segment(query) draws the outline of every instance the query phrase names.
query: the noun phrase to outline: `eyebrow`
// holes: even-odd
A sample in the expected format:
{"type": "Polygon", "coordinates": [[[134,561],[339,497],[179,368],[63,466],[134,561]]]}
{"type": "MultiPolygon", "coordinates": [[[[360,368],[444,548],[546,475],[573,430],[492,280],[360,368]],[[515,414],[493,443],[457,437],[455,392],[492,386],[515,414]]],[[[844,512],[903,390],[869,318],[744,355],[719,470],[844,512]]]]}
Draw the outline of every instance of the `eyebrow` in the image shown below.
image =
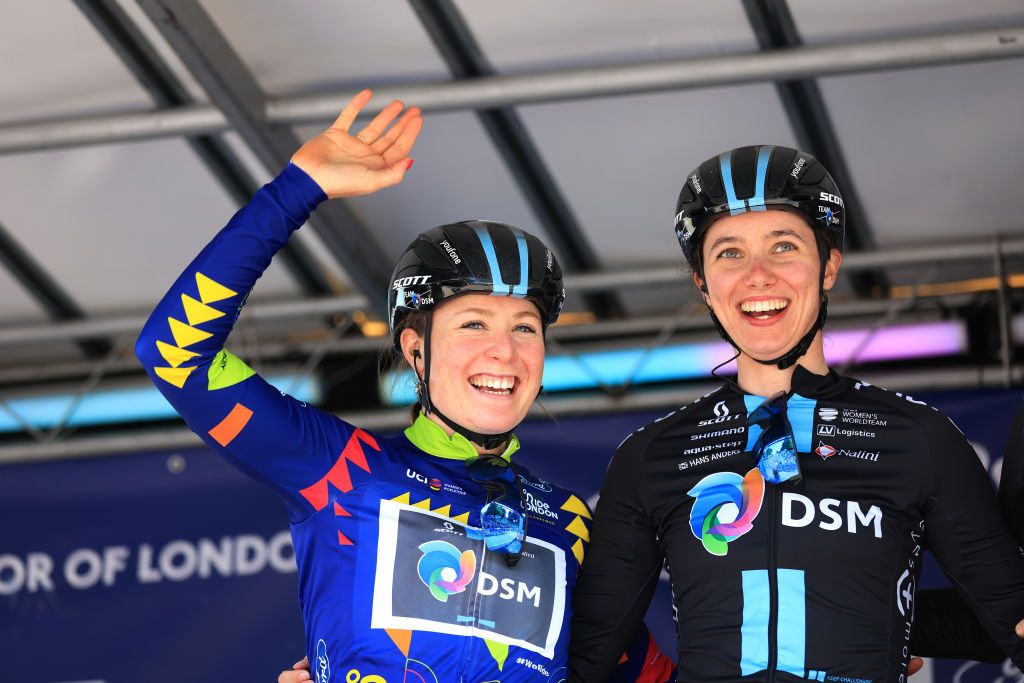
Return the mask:
{"type": "MultiPolygon", "coordinates": [[[[464,309],[459,312],[459,316],[465,314],[489,317],[493,317],[494,313],[493,309],[485,307],[472,307],[464,309]]],[[[539,313],[535,310],[525,310],[515,315],[519,318],[534,317],[540,317],[539,313]]]]}
{"type": "MultiPolygon", "coordinates": [[[[778,229],[770,232],[768,236],[773,239],[788,237],[793,238],[801,242],[806,242],[803,236],[795,231],[788,229],[778,229]]],[[[727,235],[718,238],[709,246],[709,252],[714,250],[721,245],[734,244],[743,241],[739,237],[727,235]]]]}

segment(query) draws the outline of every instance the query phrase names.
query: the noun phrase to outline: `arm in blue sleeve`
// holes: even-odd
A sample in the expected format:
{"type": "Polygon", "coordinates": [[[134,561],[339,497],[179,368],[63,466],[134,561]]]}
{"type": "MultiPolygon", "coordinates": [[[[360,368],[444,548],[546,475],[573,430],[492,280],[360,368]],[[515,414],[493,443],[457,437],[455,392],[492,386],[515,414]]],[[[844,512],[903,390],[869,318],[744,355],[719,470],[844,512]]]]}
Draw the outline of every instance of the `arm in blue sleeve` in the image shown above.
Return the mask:
{"type": "Polygon", "coordinates": [[[294,521],[327,504],[327,482],[342,489],[351,487],[353,465],[368,472],[362,447],[377,448],[373,437],[272,387],[223,346],[253,286],[291,235],[326,197],[318,185],[298,167],[290,164],[279,176],[259,190],[186,268],[155,308],[136,342],[136,354],[159,390],[200,437],[240,469],[274,487],[285,498],[294,521]]]}

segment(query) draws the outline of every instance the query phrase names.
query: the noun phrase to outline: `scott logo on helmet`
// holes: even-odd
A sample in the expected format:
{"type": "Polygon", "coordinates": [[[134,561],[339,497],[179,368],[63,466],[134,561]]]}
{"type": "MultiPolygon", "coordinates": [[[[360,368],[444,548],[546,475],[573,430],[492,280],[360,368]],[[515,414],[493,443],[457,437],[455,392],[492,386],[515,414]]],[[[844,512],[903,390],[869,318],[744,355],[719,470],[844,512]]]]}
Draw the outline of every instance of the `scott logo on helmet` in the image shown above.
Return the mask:
{"type": "Polygon", "coordinates": [[[400,288],[415,285],[420,285],[427,284],[431,277],[430,275],[420,275],[416,276],[412,276],[396,279],[393,283],[393,289],[397,290],[400,288]]]}
{"type": "Polygon", "coordinates": [[[819,194],[819,200],[823,202],[828,202],[839,205],[841,207],[845,208],[842,198],[835,194],[829,193],[822,190],[819,194]]]}

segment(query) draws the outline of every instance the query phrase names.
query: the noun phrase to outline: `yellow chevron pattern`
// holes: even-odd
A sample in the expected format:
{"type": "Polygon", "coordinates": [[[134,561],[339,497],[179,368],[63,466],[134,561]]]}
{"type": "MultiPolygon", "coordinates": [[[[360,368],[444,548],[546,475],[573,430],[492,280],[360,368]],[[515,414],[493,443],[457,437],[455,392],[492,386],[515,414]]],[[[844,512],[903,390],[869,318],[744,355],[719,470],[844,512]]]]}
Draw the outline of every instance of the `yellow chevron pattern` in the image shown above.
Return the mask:
{"type": "Polygon", "coordinates": [[[582,540],[578,539],[574,544],[571,549],[579,564],[582,564],[584,557],[584,546],[582,540]]]}
{"type": "Polygon", "coordinates": [[[566,528],[566,530],[581,538],[581,539],[589,543],[589,530],[580,516],[576,516],[570,524],[566,528]]]}
{"type": "Polygon", "coordinates": [[[410,504],[410,493],[406,492],[397,497],[393,498],[392,501],[408,505],[410,504]]]}
{"type": "Polygon", "coordinates": [[[438,508],[434,510],[435,513],[446,517],[450,517],[450,505],[445,505],[444,507],[438,508]]]}
{"type": "Polygon", "coordinates": [[[186,294],[182,294],[181,298],[187,320],[190,325],[195,326],[224,316],[226,314],[201,302],[186,294]]]}
{"type": "Polygon", "coordinates": [[[153,370],[157,376],[177,387],[182,388],[187,378],[191,372],[195,370],[195,367],[180,367],[174,368],[154,367],[153,370]]]}
{"type": "Polygon", "coordinates": [[[212,334],[186,324],[169,316],[168,321],[176,345],[181,348],[186,347],[212,337],[212,334]]]}
{"type": "Polygon", "coordinates": [[[196,281],[201,302],[207,304],[223,300],[238,295],[236,292],[220,284],[199,272],[196,272],[196,281]]]}
{"type": "Polygon", "coordinates": [[[469,521],[469,513],[468,511],[464,513],[457,516],[451,517],[452,520],[460,523],[464,525],[468,525],[469,521]]]}
{"type": "Polygon", "coordinates": [[[423,510],[430,511],[430,499],[428,498],[412,505],[412,507],[418,508],[423,510]]]}
{"type": "Polygon", "coordinates": [[[561,507],[561,509],[574,514],[579,515],[589,520],[592,519],[591,515],[586,504],[574,495],[571,495],[561,507]]]}
{"type": "Polygon", "coordinates": [[[162,357],[169,363],[172,368],[176,368],[189,359],[199,355],[194,352],[179,348],[170,344],[157,340],[156,345],[162,357]]]}

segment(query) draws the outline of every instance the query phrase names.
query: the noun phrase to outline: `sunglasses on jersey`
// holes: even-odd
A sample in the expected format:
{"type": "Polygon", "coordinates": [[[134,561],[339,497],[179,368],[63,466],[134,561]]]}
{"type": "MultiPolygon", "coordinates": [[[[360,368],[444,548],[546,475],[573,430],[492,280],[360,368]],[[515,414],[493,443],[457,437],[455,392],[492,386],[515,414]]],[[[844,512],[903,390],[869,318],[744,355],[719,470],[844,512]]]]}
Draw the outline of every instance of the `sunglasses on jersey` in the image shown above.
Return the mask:
{"type": "Polygon", "coordinates": [[[799,481],[801,475],[793,431],[787,416],[787,402],[788,396],[784,393],[779,393],[764,402],[752,411],[748,417],[748,425],[757,425],[763,428],[755,443],[753,450],[758,459],[758,468],[765,481],[776,484],[788,481],[799,481]]]}
{"type": "Polygon", "coordinates": [[[468,464],[467,469],[470,477],[488,492],[488,501],[480,508],[480,524],[483,537],[488,550],[503,553],[506,563],[510,567],[515,566],[521,558],[523,543],[526,537],[527,519],[525,512],[525,496],[518,476],[509,462],[501,457],[484,455],[468,464]]]}

